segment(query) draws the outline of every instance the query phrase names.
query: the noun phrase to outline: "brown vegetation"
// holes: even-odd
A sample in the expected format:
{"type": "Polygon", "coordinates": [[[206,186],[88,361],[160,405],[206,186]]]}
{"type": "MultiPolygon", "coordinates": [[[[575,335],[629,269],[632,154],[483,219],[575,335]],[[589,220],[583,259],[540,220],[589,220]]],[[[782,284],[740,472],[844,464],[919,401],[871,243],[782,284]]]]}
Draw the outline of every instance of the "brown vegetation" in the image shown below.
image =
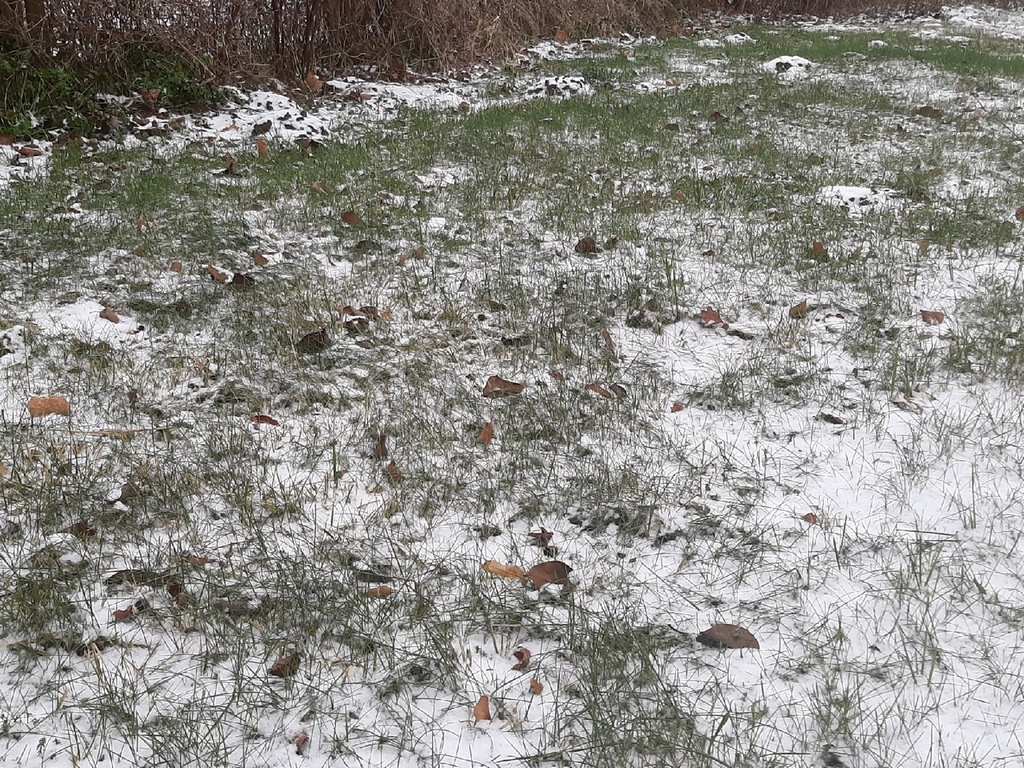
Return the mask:
{"type": "Polygon", "coordinates": [[[128,74],[136,62],[153,56],[179,62],[190,72],[215,78],[228,74],[300,76],[312,69],[335,71],[355,61],[382,63],[402,75],[404,61],[426,62],[443,67],[502,57],[527,40],[554,35],[559,29],[570,38],[616,31],[666,31],[685,27],[688,21],[708,13],[742,13],[773,17],[791,14],[844,15],[867,11],[935,10],[939,0],[643,0],[316,0],[119,0],[0,0],[0,51],[29,50],[42,62],[128,74]]]}

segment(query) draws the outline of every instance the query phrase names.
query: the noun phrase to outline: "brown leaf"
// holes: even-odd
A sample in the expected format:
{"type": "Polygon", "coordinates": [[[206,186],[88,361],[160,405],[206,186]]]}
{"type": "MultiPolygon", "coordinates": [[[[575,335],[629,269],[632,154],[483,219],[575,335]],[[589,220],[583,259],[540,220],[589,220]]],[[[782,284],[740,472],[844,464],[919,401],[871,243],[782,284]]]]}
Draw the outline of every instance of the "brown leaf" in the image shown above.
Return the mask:
{"type": "Polygon", "coordinates": [[[531,652],[526,647],[519,647],[513,654],[518,661],[512,668],[513,671],[523,671],[527,669],[531,658],[531,652]]]}
{"type": "Polygon", "coordinates": [[[580,253],[593,254],[598,252],[598,247],[595,238],[591,236],[585,236],[579,240],[575,246],[575,252],[580,253]]]}
{"type": "Polygon", "coordinates": [[[616,346],[608,330],[604,329],[601,334],[602,341],[607,350],[614,355],[616,351],[616,346]]]}
{"type": "Polygon", "coordinates": [[[825,412],[819,413],[818,419],[824,422],[835,425],[841,425],[846,423],[845,419],[839,416],[825,412]]]}
{"type": "Polygon", "coordinates": [[[526,385],[505,380],[498,376],[493,375],[488,378],[483,389],[483,396],[489,398],[498,398],[521,393],[524,389],[526,385]]]}
{"type": "Polygon", "coordinates": [[[323,89],[324,85],[323,81],[318,77],[312,69],[307,72],[307,73],[304,79],[305,84],[310,91],[319,92],[323,89]]]}
{"type": "Polygon", "coordinates": [[[300,656],[297,652],[280,658],[269,668],[269,674],[273,676],[284,678],[290,677],[298,671],[300,663],[300,656]]]}
{"type": "Polygon", "coordinates": [[[524,575],[532,581],[535,589],[540,589],[549,584],[557,584],[562,586],[564,592],[569,592],[576,587],[568,580],[568,575],[573,569],[565,563],[560,561],[549,561],[536,565],[524,575]]]}
{"type": "Polygon", "coordinates": [[[377,586],[366,590],[365,594],[367,597],[380,599],[388,597],[393,594],[394,594],[395,590],[388,586],[377,586]]]}
{"type": "Polygon", "coordinates": [[[362,223],[362,218],[355,210],[346,210],[342,212],[341,217],[344,224],[351,226],[356,226],[362,223]]]}
{"type": "Polygon", "coordinates": [[[921,309],[920,312],[921,318],[926,325],[933,326],[941,324],[944,322],[945,316],[941,311],[934,311],[921,309]]]}
{"type": "Polygon", "coordinates": [[[196,567],[200,567],[218,562],[216,559],[203,556],[191,555],[183,555],[181,558],[182,562],[196,567]]]}
{"type": "Polygon", "coordinates": [[[759,644],[755,637],[746,629],[737,625],[729,624],[717,624],[695,636],[697,641],[709,647],[722,648],[759,648],[759,644]]]}
{"type": "Polygon", "coordinates": [[[585,390],[593,392],[601,396],[609,399],[613,397],[612,393],[606,389],[599,385],[595,383],[590,383],[585,386],[585,390]]]}
{"type": "Polygon", "coordinates": [[[923,407],[908,398],[894,398],[889,401],[894,405],[902,410],[918,414],[923,413],[923,407]]]}
{"type": "Polygon", "coordinates": [[[70,418],[71,414],[70,405],[67,399],[57,396],[49,397],[34,397],[29,399],[27,406],[29,413],[32,418],[39,418],[51,415],[62,415],[70,418]]]}
{"type": "Polygon", "coordinates": [[[207,271],[213,281],[217,283],[226,283],[228,279],[227,274],[217,269],[209,261],[207,264],[207,271]]]}
{"type": "Polygon", "coordinates": [[[828,251],[823,242],[819,240],[813,240],[811,246],[808,250],[808,256],[814,260],[823,261],[828,261],[828,251]]]}
{"type": "Polygon", "coordinates": [[[404,477],[403,474],[394,460],[391,460],[385,469],[388,479],[392,485],[397,485],[401,483],[404,477]]]}
{"type": "Polygon", "coordinates": [[[385,433],[378,433],[372,436],[373,440],[373,446],[371,452],[372,457],[377,461],[381,461],[388,458],[389,454],[387,443],[387,437],[385,433]]]}
{"type": "Polygon", "coordinates": [[[306,334],[297,342],[296,347],[297,351],[304,353],[319,353],[325,351],[334,343],[326,330],[322,328],[306,334]]]}
{"type": "Polygon", "coordinates": [[[710,306],[708,306],[698,314],[702,323],[707,327],[720,326],[726,329],[728,328],[728,324],[724,322],[719,312],[710,306]]]}
{"type": "Polygon", "coordinates": [[[1019,221],[1024,221],[1024,206],[1020,206],[1015,213],[1015,218],[1019,221]]]}
{"type": "Polygon", "coordinates": [[[801,319],[807,316],[809,309],[808,303],[805,299],[800,302],[789,309],[789,317],[793,319],[801,319]]]}
{"type": "Polygon", "coordinates": [[[819,519],[817,515],[809,512],[805,514],[800,518],[804,521],[811,524],[819,524],[819,519]]]}
{"type": "Polygon", "coordinates": [[[543,684],[535,678],[531,678],[530,684],[530,688],[531,692],[535,695],[539,695],[543,692],[544,688],[543,684]]]}
{"type": "Polygon", "coordinates": [[[181,273],[183,269],[182,262],[176,260],[171,262],[170,266],[170,270],[175,273],[181,273]]]}
{"type": "Polygon", "coordinates": [[[491,445],[493,438],[494,430],[493,425],[490,421],[486,421],[483,427],[478,434],[477,438],[477,442],[481,443],[487,446],[491,445]]]}
{"type": "Polygon", "coordinates": [[[687,197],[685,193],[681,190],[676,190],[673,195],[674,199],[679,203],[684,204],[687,202],[687,197]]]}
{"type": "Polygon", "coordinates": [[[114,310],[109,307],[104,307],[104,309],[99,313],[99,317],[108,321],[115,324],[120,322],[120,318],[114,310]]]}
{"type": "Polygon", "coordinates": [[[29,144],[21,147],[16,152],[23,157],[36,157],[43,154],[42,150],[38,146],[29,144]]]}
{"type": "Polygon", "coordinates": [[[258,156],[261,158],[266,158],[269,153],[269,146],[267,141],[261,138],[257,138],[255,143],[256,145],[258,156]]]}
{"type": "Polygon", "coordinates": [[[250,422],[258,427],[261,425],[277,426],[281,425],[279,421],[270,416],[262,414],[257,414],[250,417],[250,422]]]}
{"type": "Polygon", "coordinates": [[[473,709],[474,722],[478,723],[483,720],[491,721],[491,715],[488,696],[484,695],[479,698],[473,709]]]}
{"type": "Polygon", "coordinates": [[[114,621],[119,622],[129,620],[135,616],[134,606],[131,605],[122,610],[114,610],[113,615],[114,621]]]}
{"type": "Polygon", "coordinates": [[[685,410],[686,406],[680,402],[676,400],[670,408],[670,413],[677,413],[683,410],[685,410]]]}
{"type": "Polygon", "coordinates": [[[296,746],[296,755],[305,755],[308,751],[310,740],[309,734],[304,730],[295,736],[293,743],[296,746]]]}
{"type": "Polygon", "coordinates": [[[84,521],[80,521],[64,529],[64,532],[72,534],[80,538],[90,538],[96,536],[97,532],[91,525],[84,521]]]}
{"type": "Polygon", "coordinates": [[[549,372],[551,378],[559,382],[565,382],[566,378],[564,374],[556,371],[549,372]]]}
{"type": "Polygon", "coordinates": [[[325,181],[321,180],[317,180],[311,184],[311,191],[317,194],[326,194],[327,190],[327,185],[325,181]]]}
{"type": "Polygon", "coordinates": [[[252,276],[242,273],[235,273],[230,281],[230,285],[236,288],[249,288],[254,286],[256,282],[252,276]]]}
{"type": "Polygon", "coordinates": [[[937,119],[941,118],[943,114],[941,110],[929,105],[925,105],[918,108],[915,112],[915,114],[921,116],[932,119],[937,119]]]}
{"type": "Polygon", "coordinates": [[[526,574],[525,570],[519,566],[503,564],[493,560],[488,560],[483,563],[482,568],[485,572],[504,578],[517,579],[523,578],[526,574]]]}
{"type": "Polygon", "coordinates": [[[270,261],[264,256],[262,252],[254,250],[249,254],[255,264],[258,266],[266,266],[270,261]]]}
{"type": "Polygon", "coordinates": [[[132,499],[141,497],[143,493],[137,485],[133,482],[129,481],[122,485],[117,501],[124,502],[128,501],[132,499]]]}

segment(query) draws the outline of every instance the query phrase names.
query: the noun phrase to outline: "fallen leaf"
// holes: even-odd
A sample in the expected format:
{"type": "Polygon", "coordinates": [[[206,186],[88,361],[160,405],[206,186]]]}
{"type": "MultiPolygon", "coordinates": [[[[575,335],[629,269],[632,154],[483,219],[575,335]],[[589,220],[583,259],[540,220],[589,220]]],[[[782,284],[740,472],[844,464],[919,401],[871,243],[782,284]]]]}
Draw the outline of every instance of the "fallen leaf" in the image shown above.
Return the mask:
{"type": "Polygon", "coordinates": [[[599,252],[595,238],[591,236],[585,236],[579,240],[575,246],[575,251],[578,253],[593,254],[599,252]]]}
{"type": "Polygon", "coordinates": [[[27,404],[27,408],[32,418],[39,418],[51,415],[62,415],[70,418],[71,414],[70,405],[67,399],[57,396],[49,397],[34,397],[29,400],[27,404]]]}
{"type": "Polygon", "coordinates": [[[474,722],[478,723],[483,720],[491,721],[491,714],[489,704],[489,698],[485,695],[480,697],[473,709],[474,722]]]}
{"type": "Polygon", "coordinates": [[[718,648],[759,648],[759,644],[755,637],[746,629],[737,625],[729,624],[717,624],[698,634],[695,639],[706,646],[718,648]]]}
{"type": "Polygon", "coordinates": [[[481,443],[487,446],[491,445],[493,438],[494,428],[493,430],[493,425],[490,421],[486,421],[483,427],[480,431],[477,437],[477,442],[481,443]]]}
{"type": "Polygon", "coordinates": [[[72,534],[80,538],[90,538],[96,536],[97,532],[91,525],[84,521],[80,521],[64,529],[64,532],[72,534]]]}
{"type": "Polygon", "coordinates": [[[241,273],[235,273],[230,281],[230,285],[236,288],[249,288],[255,285],[255,278],[247,274],[241,273]]]}
{"type": "Polygon", "coordinates": [[[257,153],[260,158],[266,158],[269,153],[269,146],[266,140],[258,138],[255,143],[256,143],[257,153]]]}
{"type": "Polygon", "coordinates": [[[18,154],[23,157],[34,157],[41,156],[43,153],[41,149],[34,145],[24,145],[17,150],[18,154]]]}
{"type": "Polygon", "coordinates": [[[495,375],[491,375],[488,379],[483,389],[483,396],[489,398],[499,398],[520,393],[526,388],[524,384],[512,382],[495,375]]]}
{"type": "Polygon", "coordinates": [[[1015,213],[1015,218],[1019,221],[1024,221],[1024,206],[1020,206],[1015,213]]]}
{"type": "Polygon", "coordinates": [[[607,350],[614,355],[616,351],[616,346],[608,330],[604,329],[601,334],[602,341],[607,350]]]}
{"type": "Polygon", "coordinates": [[[554,41],[558,44],[562,45],[566,44],[568,39],[568,35],[566,30],[562,28],[558,28],[555,32],[554,37],[554,41]]]}
{"type": "Polygon", "coordinates": [[[679,203],[684,204],[687,202],[687,197],[685,193],[681,190],[676,190],[673,195],[674,199],[679,203]]]}
{"type": "Polygon", "coordinates": [[[555,532],[549,531],[543,526],[539,532],[530,532],[527,534],[529,539],[531,539],[530,544],[537,547],[546,547],[550,544],[555,532]]]}
{"type": "Polygon", "coordinates": [[[601,396],[609,399],[613,397],[612,393],[606,389],[595,383],[591,383],[586,385],[584,389],[595,393],[601,396]]]}
{"type": "Polygon", "coordinates": [[[392,485],[397,485],[401,483],[403,479],[403,474],[394,460],[391,460],[385,469],[388,479],[392,485]]]}
{"type": "Polygon", "coordinates": [[[894,398],[889,401],[897,407],[906,411],[919,414],[923,413],[923,408],[918,404],[908,398],[894,398]]]}
{"type": "Polygon", "coordinates": [[[104,309],[99,313],[99,317],[108,321],[115,324],[120,322],[120,318],[114,310],[109,307],[104,307],[104,309]]]}
{"type": "Polygon", "coordinates": [[[389,453],[387,443],[387,437],[385,433],[378,433],[372,437],[374,442],[371,452],[372,457],[377,461],[381,461],[389,457],[389,453]]]}
{"type": "Polygon", "coordinates": [[[325,181],[321,180],[317,180],[311,184],[311,191],[317,194],[325,194],[327,191],[327,185],[325,181]]]}
{"type": "Polygon", "coordinates": [[[706,327],[711,327],[718,325],[726,329],[728,328],[728,324],[724,322],[719,312],[710,306],[708,306],[699,313],[699,318],[706,327]]]}
{"type": "Polygon", "coordinates": [[[789,317],[793,319],[801,319],[807,316],[809,309],[808,303],[805,299],[800,302],[789,309],[789,317]]]}
{"type": "Polygon", "coordinates": [[[929,105],[925,105],[918,108],[915,112],[915,114],[921,116],[932,119],[937,119],[941,118],[943,114],[941,110],[929,105]]]}
{"type": "Polygon", "coordinates": [[[819,413],[818,419],[824,422],[835,425],[841,425],[846,423],[845,419],[839,416],[825,412],[819,413]]]}
{"type": "Polygon", "coordinates": [[[625,387],[617,383],[611,383],[608,388],[615,396],[620,397],[626,397],[628,393],[625,387]]]}
{"type": "Polygon", "coordinates": [[[279,421],[270,416],[262,414],[258,414],[250,417],[250,422],[258,427],[261,425],[277,426],[281,425],[279,421]]]}
{"type": "Polygon", "coordinates": [[[549,373],[551,378],[559,382],[564,382],[566,379],[565,375],[560,372],[553,371],[549,373]]]}
{"type": "Polygon", "coordinates": [[[941,324],[944,322],[945,316],[941,311],[934,311],[921,309],[920,314],[922,319],[926,325],[933,326],[941,324]]]}
{"type": "Polygon", "coordinates": [[[379,586],[377,587],[369,588],[365,593],[366,596],[372,598],[386,598],[393,594],[395,590],[388,586],[379,586]]]}
{"type": "Polygon", "coordinates": [[[321,329],[305,334],[296,344],[297,351],[304,353],[319,353],[324,351],[334,343],[325,329],[321,329]]]}
{"type": "Polygon", "coordinates": [[[341,213],[341,220],[347,225],[352,226],[356,226],[362,223],[362,219],[360,215],[353,210],[346,210],[341,213]]]}
{"type": "Polygon", "coordinates": [[[534,588],[539,590],[548,584],[557,584],[562,586],[563,592],[571,592],[576,586],[568,579],[568,575],[573,569],[565,563],[560,561],[549,561],[536,565],[524,575],[533,582],[534,588]]]}
{"type": "Polygon", "coordinates": [[[526,575],[526,571],[521,567],[514,565],[506,565],[493,560],[488,560],[483,563],[482,568],[487,573],[504,578],[517,579],[521,579],[526,575]]]}
{"type": "Polygon", "coordinates": [[[525,671],[529,664],[532,655],[528,648],[523,647],[519,647],[513,654],[518,661],[512,668],[513,671],[525,671]]]}
{"type": "Polygon", "coordinates": [[[209,261],[207,264],[207,271],[213,281],[217,283],[226,283],[228,279],[227,274],[217,269],[209,261]]]}
{"type": "Polygon", "coordinates": [[[686,406],[680,402],[676,401],[671,405],[670,410],[671,413],[677,413],[683,410],[685,410],[686,406]]]}
{"type": "Polygon", "coordinates": [[[300,656],[297,652],[280,658],[269,668],[269,674],[277,677],[286,678],[295,674],[298,670],[300,663],[300,656]]]}
{"type": "Polygon", "coordinates": [[[134,482],[128,481],[122,485],[117,501],[124,502],[140,497],[144,494],[134,482]]]}
{"type": "Polygon", "coordinates": [[[828,251],[823,242],[819,240],[814,240],[808,250],[808,255],[809,257],[819,261],[824,261],[828,260],[828,251]]]}
{"type": "Polygon", "coordinates": [[[175,273],[181,273],[183,269],[182,261],[171,261],[170,270],[175,273]]]}
{"type": "Polygon", "coordinates": [[[813,513],[806,513],[800,518],[804,521],[811,524],[819,524],[819,519],[817,515],[813,513]]]}
{"type": "Polygon", "coordinates": [[[295,736],[293,743],[296,748],[296,754],[301,755],[305,755],[308,749],[310,740],[309,734],[304,730],[295,736]]]}
{"type": "Polygon", "coordinates": [[[530,688],[531,692],[535,695],[539,695],[543,692],[544,688],[543,684],[539,682],[536,678],[531,678],[530,684],[530,688]]]}
{"type": "Polygon", "coordinates": [[[122,610],[114,610],[113,615],[114,621],[118,622],[130,620],[135,615],[134,606],[129,606],[122,610]]]}
{"type": "Polygon", "coordinates": [[[181,558],[182,562],[197,567],[201,567],[210,564],[217,563],[217,560],[213,558],[203,556],[191,555],[183,555],[181,558]]]}
{"type": "Polygon", "coordinates": [[[306,85],[312,92],[320,92],[323,88],[324,84],[322,80],[317,76],[313,70],[309,70],[304,79],[306,85]]]}

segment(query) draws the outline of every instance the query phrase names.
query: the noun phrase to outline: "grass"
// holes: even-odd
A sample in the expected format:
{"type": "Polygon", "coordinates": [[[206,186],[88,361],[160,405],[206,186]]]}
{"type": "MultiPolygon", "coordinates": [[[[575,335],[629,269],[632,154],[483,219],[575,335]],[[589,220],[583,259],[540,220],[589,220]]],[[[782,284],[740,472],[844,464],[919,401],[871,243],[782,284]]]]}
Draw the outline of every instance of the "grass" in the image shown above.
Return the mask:
{"type": "Polygon", "coordinates": [[[1013,42],[986,37],[984,53],[898,25],[867,31],[745,27],[757,42],[708,50],[682,38],[546,63],[480,87],[490,95],[470,110],[403,110],[313,151],[273,142],[269,153],[179,138],[66,145],[43,176],[13,183],[0,198],[0,230],[13,257],[0,275],[0,522],[2,662],[0,756],[34,766],[45,761],[231,765],[298,761],[296,738],[306,732],[309,759],[358,765],[693,766],[807,764],[835,752],[850,764],[964,766],[1014,759],[1011,732],[1020,685],[1019,537],[1022,334],[1015,159],[1013,42]],[[485,559],[527,568],[554,559],[570,564],[576,591],[535,590],[481,571],[485,559]],[[510,98],[540,75],[584,73],[596,92],[567,100],[510,98]],[[885,189],[890,205],[849,211],[821,202],[819,190],[839,183],[885,189]],[[762,650],[711,650],[693,638],[718,621],[748,627],[762,650]],[[784,80],[757,67],[777,54],[801,54],[818,64],[807,79],[784,80]],[[28,419],[25,403],[38,394],[68,397],[73,415],[28,419]],[[527,385],[521,394],[491,399],[481,393],[489,375],[527,385]],[[334,338],[329,348],[304,353],[297,342],[322,327],[334,338]],[[214,282],[208,268],[252,276],[250,286],[214,282]],[[299,671],[280,679],[267,669],[296,652],[299,671]],[[916,115],[924,82],[941,117],[916,115]],[[487,695],[493,720],[473,723],[479,697],[487,695]],[[720,84],[686,74],[689,66],[710,66],[720,84]],[[518,647],[533,653],[527,671],[512,670],[518,647]],[[944,312],[942,324],[926,325],[920,310],[944,312]],[[547,552],[529,532],[553,531],[547,552]],[[97,316],[104,306],[121,316],[117,326],[97,316]],[[576,249],[586,235],[600,250],[576,249]],[[710,306],[724,323],[699,317],[710,306]]]}

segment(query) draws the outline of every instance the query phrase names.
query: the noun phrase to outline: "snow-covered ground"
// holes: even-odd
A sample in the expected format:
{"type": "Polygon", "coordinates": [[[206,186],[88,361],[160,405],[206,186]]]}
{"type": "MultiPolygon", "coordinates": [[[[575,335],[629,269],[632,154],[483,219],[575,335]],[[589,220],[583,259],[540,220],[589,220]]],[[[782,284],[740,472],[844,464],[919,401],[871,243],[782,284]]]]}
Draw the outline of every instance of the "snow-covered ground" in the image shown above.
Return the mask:
{"type": "Polygon", "coordinates": [[[881,55],[908,40],[1022,54],[1023,13],[969,6],[916,22],[817,25],[806,32],[858,50],[823,61],[775,49],[780,27],[712,31],[694,41],[621,40],[535,46],[506,71],[392,84],[348,78],[325,81],[320,95],[241,91],[222,113],[144,117],[122,138],[86,147],[104,168],[51,178],[51,143],[0,146],[0,254],[8,266],[0,280],[0,605],[0,765],[705,766],[1024,766],[1024,394],[1020,154],[1024,77],[956,71],[910,57],[881,55]],[[108,170],[118,152],[151,172],[186,157],[208,165],[155,207],[141,191],[109,206],[102,196],[133,168],[108,170]],[[707,648],[697,634],[723,623],[751,631],[759,648],[707,648]],[[659,120],[624,133],[609,115],[643,108],[659,120]],[[72,415],[30,416],[34,397],[64,397],[72,415]],[[59,210],[18,207],[48,183],[59,210]],[[644,64],[651,51],[664,52],[664,70],[644,64]],[[430,147],[392,145],[408,133],[430,147]],[[738,86],[734,102],[713,86],[738,86]],[[436,137],[416,121],[436,119],[436,137]]]}

